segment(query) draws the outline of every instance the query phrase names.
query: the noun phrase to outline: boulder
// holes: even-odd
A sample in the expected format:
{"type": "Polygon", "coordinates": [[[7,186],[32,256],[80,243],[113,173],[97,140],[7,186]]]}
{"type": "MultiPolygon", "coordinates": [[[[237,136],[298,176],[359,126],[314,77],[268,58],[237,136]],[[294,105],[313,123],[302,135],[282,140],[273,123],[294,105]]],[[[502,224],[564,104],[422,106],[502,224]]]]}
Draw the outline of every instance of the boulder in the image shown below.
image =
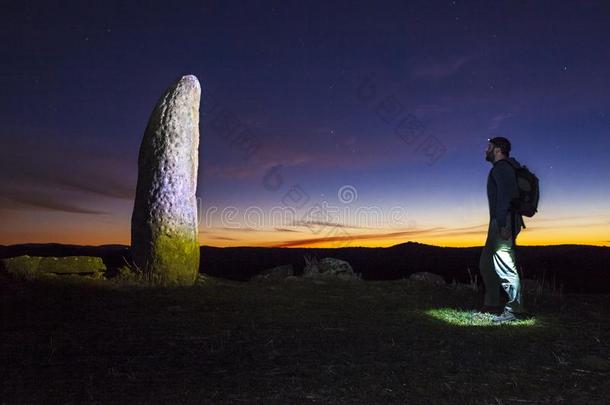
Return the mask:
{"type": "Polygon", "coordinates": [[[91,274],[106,271],[106,267],[100,257],[78,256],[67,256],[65,257],[42,257],[39,263],[39,271],[43,272],[59,274],[91,274]]]}
{"type": "Polygon", "coordinates": [[[443,277],[439,275],[433,273],[427,272],[417,272],[410,275],[409,279],[424,282],[431,284],[445,285],[446,283],[443,277]]]}
{"type": "Polygon", "coordinates": [[[131,222],[131,247],[133,263],[150,283],[162,285],[193,285],[198,274],[200,254],[199,246],[196,191],[198,163],[200,86],[196,76],[188,75],[181,78],[167,89],[154,108],[145,131],[139,151],[137,186],[131,222]]]}
{"type": "Polygon", "coordinates": [[[283,280],[294,275],[294,272],[292,264],[287,264],[274,267],[263,271],[252,278],[253,281],[276,281],[283,280]]]}
{"type": "Polygon", "coordinates": [[[324,258],[320,260],[306,260],[306,265],[303,272],[303,278],[328,279],[336,279],[347,280],[360,279],[359,275],[354,272],[350,264],[346,261],[330,257],[328,258],[324,258]]]}
{"type": "Polygon", "coordinates": [[[45,257],[25,255],[2,260],[5,271],[8,273],[23,279],[30,279],[47,274],[68,275],[92,275],[96,278],[102,278],[102,273],[106,272],[106,267],[101,257],[79,256],[53,257],[45,257]]]}
{"type": "Polygon", "coordinates": [[[36,277],[41,257],[24,255],[17,257],[2,259],[1,262],[5,272],[16,278],[28,280],[36,277]]]}

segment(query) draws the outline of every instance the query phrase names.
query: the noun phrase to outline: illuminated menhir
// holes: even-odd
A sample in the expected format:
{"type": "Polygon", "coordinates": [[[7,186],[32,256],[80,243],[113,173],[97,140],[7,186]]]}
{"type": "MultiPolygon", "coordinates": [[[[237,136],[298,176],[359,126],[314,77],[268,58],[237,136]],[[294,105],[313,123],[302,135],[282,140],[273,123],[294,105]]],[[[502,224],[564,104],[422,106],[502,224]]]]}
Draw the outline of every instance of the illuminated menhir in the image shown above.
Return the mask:
{"type": "Polygon", "coordinates": [[[157,103],[150,118],[139,150],[137,187],[131,223],[131,245],[133,262],[150,282],[162,285],[192,285],[196,278],[199,266],[199,248],[197,226],[197,210],[196,193],[198,164],[200,85],[195,75],[187,75],[182,77],[167,90],[157,103]]]}

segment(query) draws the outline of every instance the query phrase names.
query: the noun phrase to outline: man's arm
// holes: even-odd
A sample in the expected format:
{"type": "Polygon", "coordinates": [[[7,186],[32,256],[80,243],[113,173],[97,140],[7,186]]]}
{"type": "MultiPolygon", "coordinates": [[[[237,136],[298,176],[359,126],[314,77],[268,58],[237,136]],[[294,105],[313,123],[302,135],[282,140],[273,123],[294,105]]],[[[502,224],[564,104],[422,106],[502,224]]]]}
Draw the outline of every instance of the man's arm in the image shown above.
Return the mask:
{"type": "Polygon", "coordinates": [[[501,228],[506,227],[506,219],[510,209],[510,203],[513,197],[515,197],[517,192],[517,186],[514,168],[507,162],[505,163],[499,163],[495,165],[492,171],[492,175],[497,187],[497,194],[495,212],[496,219],[499,227],[501,228]]]}

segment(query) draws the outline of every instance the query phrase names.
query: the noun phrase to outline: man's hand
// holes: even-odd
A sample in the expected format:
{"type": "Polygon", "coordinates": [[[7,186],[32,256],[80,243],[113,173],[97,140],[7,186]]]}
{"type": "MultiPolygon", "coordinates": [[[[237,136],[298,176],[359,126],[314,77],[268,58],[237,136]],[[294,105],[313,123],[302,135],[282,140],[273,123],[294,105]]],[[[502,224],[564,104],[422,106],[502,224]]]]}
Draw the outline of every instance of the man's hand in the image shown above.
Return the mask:
{"type": "Polygon", "coordinates": [[[512,236],[509,228],[507,227],[501,227],[500,230],[500,237],[505,240],[509,240],[512,236]]]}

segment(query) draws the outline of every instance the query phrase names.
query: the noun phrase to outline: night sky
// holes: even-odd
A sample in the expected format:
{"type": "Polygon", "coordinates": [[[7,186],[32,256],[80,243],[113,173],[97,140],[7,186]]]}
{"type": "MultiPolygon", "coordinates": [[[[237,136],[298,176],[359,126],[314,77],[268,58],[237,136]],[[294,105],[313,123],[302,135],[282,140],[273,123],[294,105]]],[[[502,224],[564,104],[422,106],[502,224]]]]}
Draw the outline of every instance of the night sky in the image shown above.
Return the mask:
{"type": "Polygon", "coordinates": [[[83,244],[129,244],[139,145],[152,109],[167,87],[184,74],[196,74],[202,86],[198,190],[200,206],[200,244],[216,246],[388,246],[410,240],[442,246],[483,246],[489,219],[486,191],[487,176],[491,167],[484,156],[488,137],[505,136],[514,144],[511,155],[538,175],[542,189],[538,215],[528,220],[517,242],[523,245],[585,244],[610,245],[610,163],[608,158],[610,146],[610,6],[604,2],[520,2],[404,1],[372,2],[232,1],[194,2],[106,1],[90,2],[2,2],[0,13],[1,59],[0,96],[0,244],[47,242],[83,244]]]}

